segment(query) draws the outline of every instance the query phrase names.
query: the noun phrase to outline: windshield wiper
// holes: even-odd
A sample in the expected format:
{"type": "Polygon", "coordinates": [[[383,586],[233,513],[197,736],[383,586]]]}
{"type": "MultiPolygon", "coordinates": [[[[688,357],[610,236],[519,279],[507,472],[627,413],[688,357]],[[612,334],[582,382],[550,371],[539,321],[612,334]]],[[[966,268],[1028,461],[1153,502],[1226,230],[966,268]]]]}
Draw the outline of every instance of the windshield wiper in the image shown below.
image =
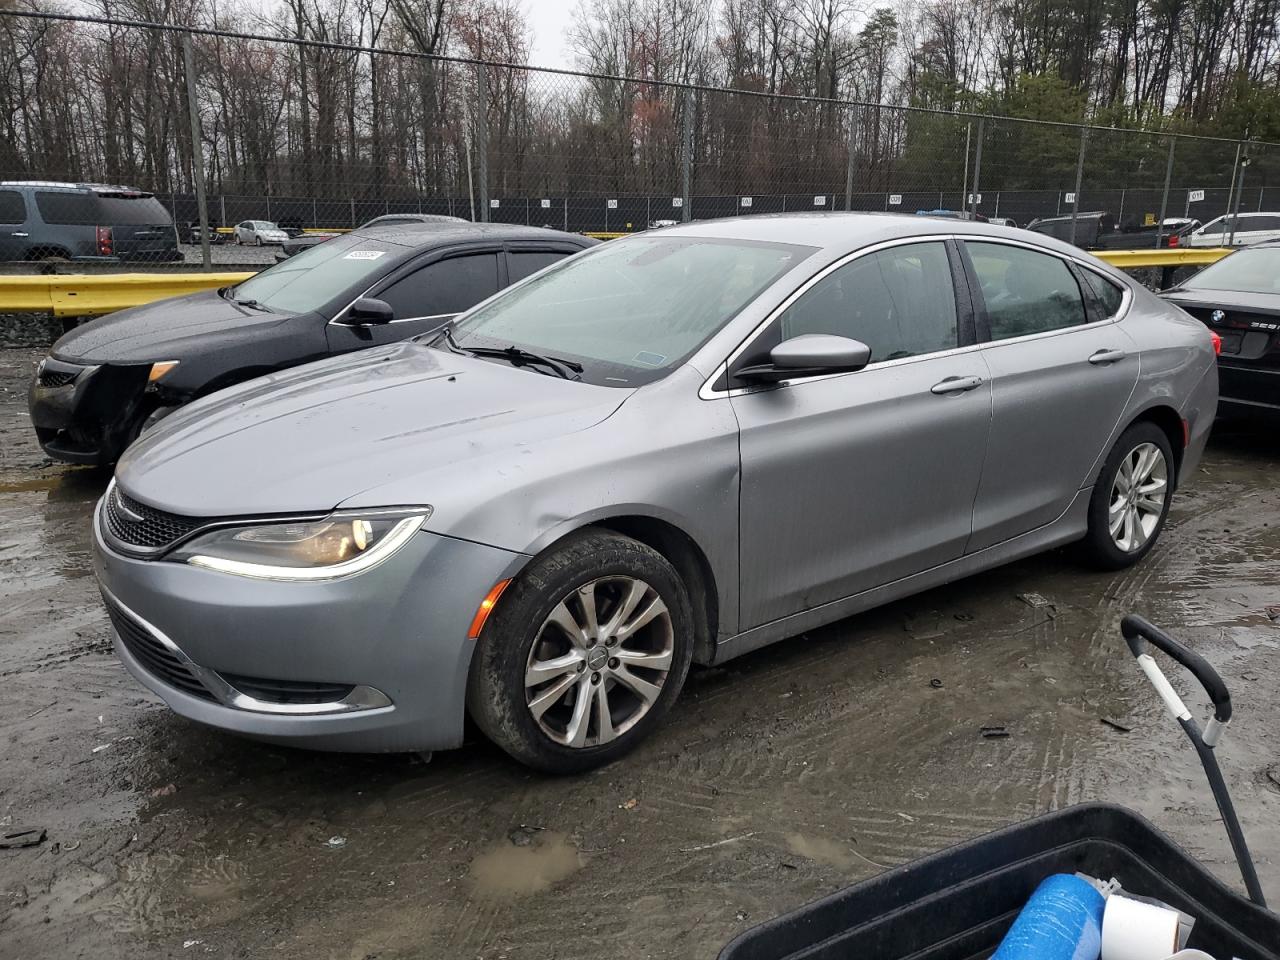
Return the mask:
{"type": "Polygon", "coordinates": [[[544,368],[565,379],[574,379],[582,373],[584,366],[573,361],[534,353],[512,345],[504,348],[460,348],[476,357],[492,357],[506,360],[516,367],[526,366],[544,368]]]}
{"type": "Polygon", "coordinates": [[[475,357],[505,359],[514,366],[542,367],[565,379],[576,379],[584,370],[583,365],[567,359],[535,353],[513,345],[503,348],[465,347],[458,343],[452,332],[452,323],[442,328],[430,342],[433,345],[443,340],[452,351],[475,357]]]}
{"type": "Polygon", "coordinates": [[[264,312],[271,312],[269,308],[260,304],[256,299],[235,299],[234,301],[237,305],[252,308],[264,312]]]}

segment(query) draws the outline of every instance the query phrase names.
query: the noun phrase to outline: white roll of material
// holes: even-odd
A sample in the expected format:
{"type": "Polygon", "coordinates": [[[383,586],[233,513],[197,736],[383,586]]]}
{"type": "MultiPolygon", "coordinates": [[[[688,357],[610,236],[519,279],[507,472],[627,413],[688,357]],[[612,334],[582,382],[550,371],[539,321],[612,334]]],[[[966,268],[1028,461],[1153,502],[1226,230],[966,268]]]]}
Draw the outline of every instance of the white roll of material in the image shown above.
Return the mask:
{"type": "Polygon", "coordinates": [[[1101,943],[1101,960],[1165,960],[1178,951],[1179,923],[1180,916],[1177,911],[1113,893],[1107,900],[1103,920],[1101,943]]]}

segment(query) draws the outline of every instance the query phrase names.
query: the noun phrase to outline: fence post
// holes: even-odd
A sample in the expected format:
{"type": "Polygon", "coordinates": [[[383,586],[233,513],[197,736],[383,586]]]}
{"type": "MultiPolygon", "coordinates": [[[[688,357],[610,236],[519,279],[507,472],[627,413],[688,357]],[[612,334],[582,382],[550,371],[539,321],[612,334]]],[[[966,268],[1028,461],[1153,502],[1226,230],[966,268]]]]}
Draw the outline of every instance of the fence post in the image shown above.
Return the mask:
{"type": "Polygon", "coordinates": [[[319,228],[318,215],[318,206],[316,198],[313,197],[313,228],[319,228]]]}
{"type": "Polygon", "coordinates": [[[1233,163],[1233,167],[1226,207],[1224,213],[1229,216],[1231,212],[1235,193],[1242,147],[1242,143],[1237,143],[1237,149],[1233,163]]]}
{"type": "Polygon", "coordinates": [[[1231,211],[1230,232],[1228,239],[1228,246],[1233,246],[1240,205],[1244,187],[1245,174],[1250,161],[1248,157],[1244,156],[1240,160],[1238,180],[1236,186],[1234,205],[1231,211]]]}
{"type": "Polygon", "coordinates": [[[976,216],[980,186],[980,179],[983,147],[985,118],[980,117],[978,122],[973,181],[970,199],[970,210],[971,216],[976,216]]]}
{"type": "Polygon", "coordinates": [[[488,165],[487,83],[487,66],[481,63],[476,65],[476,84],[473,114],[475,132],[473,139],[475,149],[479,198],[479,221],[488,222],[490,218],[490,207],[488,165]]]}
{"type": "Polygon", "coordinates": [[[1166,216],[1174,159],[1176,139],[1171,136],[1170,138],[1160,210],[1156,236],[1156,248],[1162,247],[1164,223],[1166,216]]]}
{"type": "MultiPolygon", "coordinates": [[[[962,181],[962,188],[960,193],[961,201],[960,207],[963,210],[967,205],[965,197],[969,190],[969,164],[971,147],[972,121],[966,122],[966,137],[964,153],[964,171],[962,181]]],[[[938,208],[942,209],[941,194],[938,208]]]]}
{"type": "Polygon", "coordinates": [[[220,225],[226,227],[227,223],[225,201],[225,194],[220,194],[219,198],[220,210],[220,225]]]}
{"type": "Polygon", "coordinates": [[[1073,199],[1071,219],[1070,242],[1074,245],[1076,238],[1076,232],[1083,172],[1086,151],[1087,133],[1087,127],[1082,127],[1080,133],[1080,141],[1073,199]]]}
{"type": "Polygon", "coordinates": [[[848,128],[847,146],[848,150],[845,187],[844,208],[846,212],[851,211],[851,204],[854,179],[855,149],[858,116],[856,107],[850,107],[850,112],[848,128]]]}
{"type": "Polygon", "coordinates": [[[682,206],[681,221],[686,222],[691,219],[691,199],[694,141],[694,113],[695,105],[694,90],[690,87],[686,87],[684,93],[682,143],[682,206]]]}
{"type": "Polygon", "coordinates": [[[211,269],[211,255],[208,231],[209,227],[206,191],[205,186],[202,138],[195,85],[194,55],[190,35],[183,33],[182,42],[184,65],[184,80],[188,102],[192,148],[192,161],[201,234],[201,247],[202,263],[205,270],[211,269]]]}

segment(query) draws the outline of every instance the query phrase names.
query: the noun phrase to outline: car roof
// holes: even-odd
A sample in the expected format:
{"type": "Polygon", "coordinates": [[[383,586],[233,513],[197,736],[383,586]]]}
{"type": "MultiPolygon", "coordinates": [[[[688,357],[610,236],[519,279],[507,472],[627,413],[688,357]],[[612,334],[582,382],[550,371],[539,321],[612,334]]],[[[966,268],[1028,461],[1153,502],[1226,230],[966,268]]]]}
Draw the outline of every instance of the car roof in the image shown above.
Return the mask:
{"type": "Polygon", "coordinates": [[[462,222],[455,223],[433,223],[430,229],[423,229],[424,224],[409,224],[375,225],[357,228],[347,236],[364,236],[409,247],[419,248],[446,245],[471,241],[550,240],[562,241],[569,240],[583,247],[592,245],[595,241],[582,235],[522,225],[462,222]]]}
{"type": "Polygon", "coordinates": [[[661,234],[648,234],[665,240],[684,236],[736,240],[781,242],[818,247],[852,249],[872,243],[905,237],[947,234],[1001,237],[1036,243],[1049,249],[1077,256],[1083,251],[1041,234],[1029,239],[1027,232],[1016,228],[960,219],[945,219],[901,213],[859,212],[816,212],[811,213],[762,214],[686,223],[662,229],[661,234]]]}

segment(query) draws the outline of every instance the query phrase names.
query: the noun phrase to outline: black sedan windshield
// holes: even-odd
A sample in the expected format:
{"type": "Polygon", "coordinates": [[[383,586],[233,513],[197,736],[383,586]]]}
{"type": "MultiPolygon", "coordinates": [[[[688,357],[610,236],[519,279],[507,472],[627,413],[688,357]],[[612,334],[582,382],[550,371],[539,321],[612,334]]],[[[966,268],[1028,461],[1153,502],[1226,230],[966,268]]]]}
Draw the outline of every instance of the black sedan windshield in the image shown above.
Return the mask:
{"type": "Polygon", "coordinates": [[[349,288],[364,283],[368,285],[385,272],[408,250],[403,246],[362,236],[348,235],[327,240],[269,268],[237,286],[233,292],[234,299],[255,302],[259,306],[276,311],[300,313],[318,309],[349,288]]]}
{"type": "Polygon", "coordinates": [[[1280,294],[1280,246],[1268,246],[1251,248],[1238,251],[1209,266],[1183,283],[1182,288],[1190,290],[1209,290],[1272,294],[1280,294]]]}
{"type": "Polygon", "coordinates": [[[582,380],[606,385],[635,386],[661,378],[694,351],[775,280],[812,252],[813,248],[786,244],[680,236],[666,237],[645,235],[609,243],[550,269],[466,315],[455,325],[454,340],[460,347],[516,347],[542,355],[569,359],[583,365],[582,380]]]}

